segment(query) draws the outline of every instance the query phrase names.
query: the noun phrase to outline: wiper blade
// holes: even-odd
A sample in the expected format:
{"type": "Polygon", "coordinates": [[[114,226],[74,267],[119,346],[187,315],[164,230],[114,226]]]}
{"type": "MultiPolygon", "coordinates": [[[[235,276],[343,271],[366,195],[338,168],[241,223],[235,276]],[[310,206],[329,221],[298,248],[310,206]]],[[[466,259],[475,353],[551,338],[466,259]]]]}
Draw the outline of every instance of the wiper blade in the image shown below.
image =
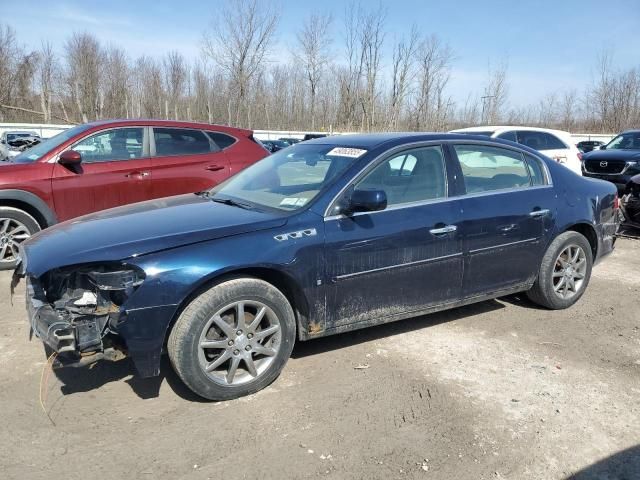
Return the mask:
{"type": "Polygon", "coordinates": [[[250,210],[253,208],[251,205],[245,203],[239,202],[230,198],[212,197],[209,196],[210,199],[215,202],[220,203],[227,205],[234,206],[245,209],[250,210]]]}

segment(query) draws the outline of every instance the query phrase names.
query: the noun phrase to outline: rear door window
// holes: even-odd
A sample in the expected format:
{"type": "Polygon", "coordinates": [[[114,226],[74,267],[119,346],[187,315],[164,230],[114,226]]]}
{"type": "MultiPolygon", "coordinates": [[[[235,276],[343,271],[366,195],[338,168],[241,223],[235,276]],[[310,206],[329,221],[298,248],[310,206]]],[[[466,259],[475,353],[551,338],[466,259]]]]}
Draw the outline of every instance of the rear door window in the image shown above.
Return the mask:
{"type": "Polygon", "coordinates": [[[547,132],[529,131],[517,131],[518,143],[525,145],[535,150],[541,151],[548,150],[564,149],[569,148],[559,138],[547,132]]]}
{"type": "Polygon", "coordinates": [[[467,193],[479,193],[499,190],[530,187],[531,183],[528,166],[523,157],[520,153],[506,149],[481,145],[454,145],[455,150],[462,170],[467,193]]]}
{"type": "Polygon", "coordinates": [[[143,155],[143,134],[144,130],[141,126],[131,128],[117,128],[99,132],[84,139],[73,146],[73,149],[81,154],[83,163],[91,163],[126,160],[141,158],[143,155]]]}
{"type": "Polygon", "coordinates": [[[213,150],[210,140],[202,131],[193,129],[167,128],[158,128],[154,127],[153,132],[155,144],[155,152],[156,156],[167,156],[190,155],[209,153],[213,150]]]}

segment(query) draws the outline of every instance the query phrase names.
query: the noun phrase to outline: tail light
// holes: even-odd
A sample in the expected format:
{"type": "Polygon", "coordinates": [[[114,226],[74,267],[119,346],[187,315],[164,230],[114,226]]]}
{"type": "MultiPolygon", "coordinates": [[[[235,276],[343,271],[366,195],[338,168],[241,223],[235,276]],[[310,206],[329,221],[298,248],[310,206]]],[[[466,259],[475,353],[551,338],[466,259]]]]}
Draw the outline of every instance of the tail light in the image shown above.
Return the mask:
{"type": "Polygon", "coordinates": [[[619,210],[620,206],[620,200],[618,194],[616,193],[614,197],[613,206],[614,210],[619,210]]]}
{"type": "Polygon", "coordinates": [[[583,157],[583,153],[582,152],[578,152],[577,155],[579,160],[582,162],[583,157]]]}

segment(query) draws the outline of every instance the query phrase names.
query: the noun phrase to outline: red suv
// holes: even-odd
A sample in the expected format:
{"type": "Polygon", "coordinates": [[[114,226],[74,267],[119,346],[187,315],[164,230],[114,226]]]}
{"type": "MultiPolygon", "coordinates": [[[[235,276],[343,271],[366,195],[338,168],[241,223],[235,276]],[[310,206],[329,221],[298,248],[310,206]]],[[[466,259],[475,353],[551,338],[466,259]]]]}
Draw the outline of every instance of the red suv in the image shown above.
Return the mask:
{"type": "Polygon", "coordinates": [[[252,131],[215,125],[171,121],[117,120],[84,124],[71,128],[15,157],[12,162],[0,163],[0,269],[11,268],[15,265],[18,252],[18,244],[36,232],[53,224],[99,210],[155,198],[200,191],[209,188],[269,154],[254,138],[252,131]]]}

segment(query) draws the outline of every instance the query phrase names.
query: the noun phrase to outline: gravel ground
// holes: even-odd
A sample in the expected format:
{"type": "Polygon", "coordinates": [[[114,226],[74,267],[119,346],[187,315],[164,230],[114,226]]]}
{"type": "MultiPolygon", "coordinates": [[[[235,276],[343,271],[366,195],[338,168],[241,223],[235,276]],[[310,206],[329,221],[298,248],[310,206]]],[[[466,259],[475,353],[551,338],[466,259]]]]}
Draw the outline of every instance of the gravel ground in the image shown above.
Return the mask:
{"type": "Polygon", "coordinates": [[[162,378],[142,380],[135,377],[129,361],[96,365],[93,369],[55,371],[45,388],[46,408],[55,426],[40,408],[38,392],[45,359],[41,343],[28,340],[22,289],[15,294],[13,307],[8,297],[10,274],[0,273],[0,309],[0,400],[2,427],[0,435],[0,477],[4,479],[86,479],[92,477],[198,479],[302,478],[371,479],[384,478],[465,479],[640,479],[640,240],[620,239],[615,253],[594,270],[592,281],[583,299],[570,310],[553,312],[539,309],[520,297],[511,297],[361,331],[298,344],[281,377],[269,388],[250,397],[223,403],[206,403],[195,398],[182,386],[165,361],[162,378]]]}

